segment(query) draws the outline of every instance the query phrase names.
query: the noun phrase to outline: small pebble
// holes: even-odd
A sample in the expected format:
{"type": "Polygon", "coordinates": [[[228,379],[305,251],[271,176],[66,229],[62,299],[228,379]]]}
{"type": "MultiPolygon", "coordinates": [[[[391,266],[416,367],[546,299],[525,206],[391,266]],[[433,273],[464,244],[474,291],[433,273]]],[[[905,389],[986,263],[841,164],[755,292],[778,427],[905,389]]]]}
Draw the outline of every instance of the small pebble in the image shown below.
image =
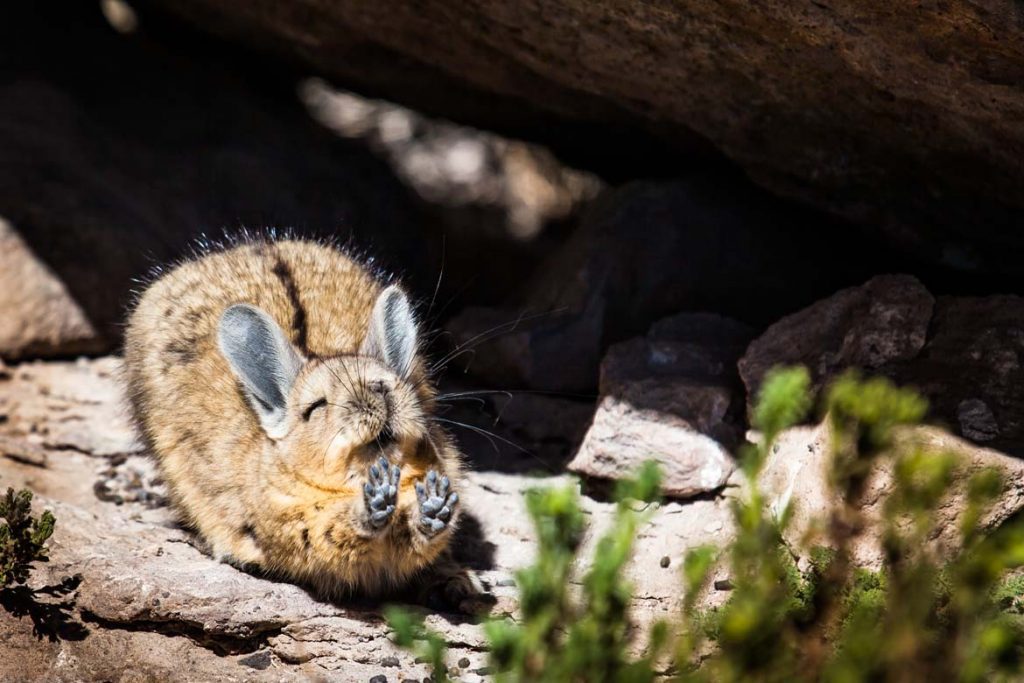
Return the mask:
{"type": "Polygon", "coordinates": [[[662,568],[666,568],[670,566],[671,560],[669,556],[663,556],[660,560],[660,565],[662,568]]]}
{"type": "Polygon", "coordinates": [[[387,683],[387,679],[385,675],[379,674],[369,679],[369,683],[387,683]]]}
{"type": "Polygon", "coordinates": [[[467,658],[461,658],[458,662],[458,666],[463,669],[465,669],[469,667],[471,663],[469,659],[467,658]]]}
{"type": "Polygon", "coordinates": [[[394,656],[389,656],[381,659],[380,661],[380,665],[386,667],[400,667],[400,662],[398,658],[394,656]]]}
{"type": "Polygon", "coordinates": [[[269,651],[263,650],[252,654],[237,661],[239,665],[258,670],[266,670],[272,663],[272,659],[269,651]]]}

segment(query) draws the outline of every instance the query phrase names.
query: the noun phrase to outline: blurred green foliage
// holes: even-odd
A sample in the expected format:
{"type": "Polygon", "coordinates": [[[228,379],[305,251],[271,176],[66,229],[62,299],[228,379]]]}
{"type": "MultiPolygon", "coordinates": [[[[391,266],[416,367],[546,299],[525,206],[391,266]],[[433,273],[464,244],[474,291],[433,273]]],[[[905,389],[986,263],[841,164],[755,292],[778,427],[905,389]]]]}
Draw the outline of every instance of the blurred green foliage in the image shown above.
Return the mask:
{"type": "MultiPolygon", "coordinates": [[[[725,548],[699,547],[686,552],[682,569],[683,609],[674,623],[656,623],[647,634],[630,630],[631,587],[622,575],[637,533],[658,493],[658,467],[648,463],[633,480],[619,484],[613,524],[598,540],[578,591],[570,589],[585,524],[575,487],[530,491],[526,504],[536,530],[538,549],[535,564],[516,573],[521,612],[516,619],[492,620],[485,625],[493,675],[504,681],[595,681],[636,682],[670,678],[680,681],[885,681],[950,680],[965,681],[1012,680],[1021,674],[1024,649],[1024,578],[1009,571],[1024,564],[1024,524],[1014,521],[986,534],[979,524],[1004,489],[1000,473],[992,468],[967,473],[956,454],[934,450],[899,434],[897,427],[919,424],[928,409],[924,399],[883,379],[862,379],[853,372],[837,379],[826,391],[820,407],[831,427],[832,439],[828,484],[836,502],[821,521],[825,544],[806,549],[802,571],[782,536],[792,516],[792,503],[769,505],[757,480],[778,434],[807,417],[814,403],[806,369],[790,368],[772,371],[764,381],[751,421],[763,438],[742,452],[741,464],[748,481],[743,494],[731,502],[736,536],[725,548]],[[851,558],[851,545],[864,530],[861,501],[868,474],[885,458],[894,482],[884,503],[880,540],[885,562],[878,572],[856,567],[851,558]],[[936,532],[936,511],[946,504],[957,480],[964,480],[966,504],[959,517],[962,549],[951,557],[935,558],[926,543],[936,532]],[[727,566],[731,584],[730,598],[717,609],[699,609],[699,599],[715,566],[727,566]]],[[[433,665],[435,680],[447,680],[443,642],[403,610],[388,613],[399,645],[412,648],[433,665]]]]}
{"type": "Polygon", "coordinates": [[[45,561],[47,557],[45,543],[53,533],[55,519],[49,511],[44,511],[37,519],[31,515],[32,494],[27,490],[22,490],[16,493],[12,488],[8,488],[5,496],[0,497],[0,590],[10,585],[26,583],[33,561],[45,561]]]}

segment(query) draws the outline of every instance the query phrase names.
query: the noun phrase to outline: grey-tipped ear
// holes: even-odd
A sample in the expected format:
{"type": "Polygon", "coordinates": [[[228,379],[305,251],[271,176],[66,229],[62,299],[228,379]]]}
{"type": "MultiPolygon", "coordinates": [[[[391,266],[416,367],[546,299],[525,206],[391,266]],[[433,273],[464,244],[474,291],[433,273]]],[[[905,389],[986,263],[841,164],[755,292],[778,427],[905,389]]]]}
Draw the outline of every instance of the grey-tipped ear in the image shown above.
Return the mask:
{"type": "Polygon", "coordinates": [[[251,305],[239,304],[228,308],[222,315],[219,323],[218,340],[219,347],[242,386],[266,433],[274,439],[284,435],[287,396],[303,362],[277,323],[265,312],[251,305]]]}
{"type": "Polygon", "coordinates": [[[407,378],[411,371],[417,348],[417,329],[411,306],[405,294],[399,287],[392,285],[383,290],[378,297],[372,313],[368,332],[362,346],[362,354],[379,358],[400,377],[407,378]]]}

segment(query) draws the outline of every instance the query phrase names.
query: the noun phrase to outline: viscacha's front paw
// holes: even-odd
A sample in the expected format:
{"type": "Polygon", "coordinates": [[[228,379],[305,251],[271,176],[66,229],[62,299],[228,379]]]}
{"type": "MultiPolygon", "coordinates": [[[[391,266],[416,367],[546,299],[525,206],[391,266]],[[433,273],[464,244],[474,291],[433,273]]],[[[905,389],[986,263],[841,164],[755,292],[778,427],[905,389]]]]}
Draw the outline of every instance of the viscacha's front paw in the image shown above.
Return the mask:
{"type": "Polygon", "coordinates": [[[457,493],[453,492],[449,493],[450,482],[447,476],[439,476],[436,471],[430,470],[427,474],[425,481],[416,483],[415,487],[420,507],[420,519],[419,524],[422,531],[430,537],[445,529],[451,518],[459,499],[457,493]]]}
{"type": "Polygon", "coordinates": [[[400,476],[400,468],[396,465],[390,465],[383,456],[378,463],[370,466],[368,481],[364,485],[364,499],[369,525],[376,530],[385,526],[390,520],[395,510],[400,476]]]}

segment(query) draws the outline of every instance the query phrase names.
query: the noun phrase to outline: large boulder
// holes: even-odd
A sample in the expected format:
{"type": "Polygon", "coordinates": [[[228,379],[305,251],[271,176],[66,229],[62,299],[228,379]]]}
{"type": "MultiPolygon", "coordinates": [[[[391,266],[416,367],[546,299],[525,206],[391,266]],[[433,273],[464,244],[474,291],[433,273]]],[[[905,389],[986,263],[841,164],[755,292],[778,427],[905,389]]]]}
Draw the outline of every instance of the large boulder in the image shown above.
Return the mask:
{"type": "MultiPolygon", "coordinates": [[[[1024,209],[1022,153],[1024,146],[1024,37],[1015,0],[995,0],[922,5],[873,0],[842,4],[769,0],[757,4],[695,0],[651,4],[614,0],[580,3],[545,0],[526,6],[494,0],[463,2],[393,0],[368,4],[334,0],[293,3],[253,3],[240,0],[150,0],[202,29],[292,59],[344,82],[447,115],[539,134],[555,119],[614,130],[653,131],[689,152],[712,143],[758,182],[783,195],[797,197],[858,221],[936,261],[959,267],[1016,270],[1024,243],[1019,231],[1024,209]]],[[[553,137],[573,139],[555,126],[553,137]]]]}
{"type": "Polygon", "coordinates": [[[740,442],[743,431],[743,395],[735,365],[753,331],[740,323],[711,314],[682,314],[657,322],[646,336],[612,346],[601,365],[601,398],[591,426],[569,469],[581,474],[602,479],[620,479],[632,475],[647,459],[659,462],[663,476],[663,490],[666,496],[683,497],[713,492],[723,486],[736,467],[731,453],[740,442]]]}
{"type": "Polygon", "coordinates": [[[775,365],[805,365],[809,370],[816,390],[846,368],[854,367],[871,372],[878,372],[895,363],[915,358],[925,344],[934,306],[934,298],[915,277],[897,276],[877,276],[861,286],[844,289],[774,323],[749,346],[739,363],[739,370],[752,401],[766,373],[775,365]]]}
{"type": "Polygon", "coordinates": [[[849,367],[884,376],[916,388],[930,401],[933,417],[958,434],[977,443],[1016,454],[1024,454],[1024,371],[1020,362],[1024,351],[1024,299],[1016,296],[967,297],[933,297],[917,279],[908,276],[879,276],[858,287],[846,289],[776,322],[751,344],[738,365],[747,390],[749,408],[767,371],[776,364],[801,364],[807,366],[818,389],[849,367]]]}
{"type": "Polygon", "coordinates": [[[1024,456],[1024,316],[1024,299],[1017,296],[992,296],[988,297],[939,297],[929,329],[928,341],[915,360],[897,368],[896,377],[901,381],[918,387],[930,401],[934,414],[941,417],[950,429],[979,444],[1024,456]]]}

